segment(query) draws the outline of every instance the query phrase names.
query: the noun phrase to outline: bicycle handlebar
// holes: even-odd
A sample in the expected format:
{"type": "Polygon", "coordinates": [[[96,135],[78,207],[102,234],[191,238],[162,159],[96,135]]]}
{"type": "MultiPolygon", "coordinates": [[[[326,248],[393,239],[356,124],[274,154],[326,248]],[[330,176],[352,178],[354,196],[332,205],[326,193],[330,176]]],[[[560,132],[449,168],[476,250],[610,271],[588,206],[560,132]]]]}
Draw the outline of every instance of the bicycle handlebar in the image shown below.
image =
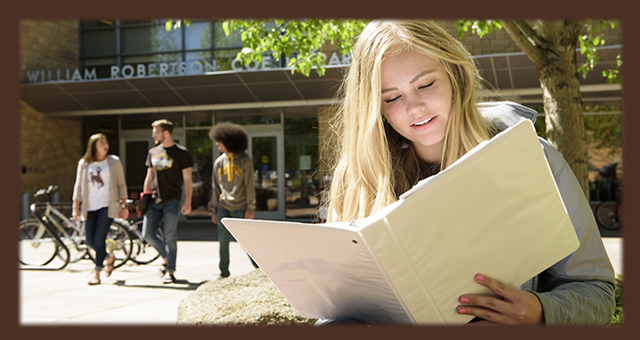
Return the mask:
{"type": "Polygon", "coordinates": [[[58,191],[61,187],[57,185],[49,185],[46,189],[44,188],[39,189],[33,196],[33,197],[37,197],[45,195],[49,196],[49,195],[58,191]]]}

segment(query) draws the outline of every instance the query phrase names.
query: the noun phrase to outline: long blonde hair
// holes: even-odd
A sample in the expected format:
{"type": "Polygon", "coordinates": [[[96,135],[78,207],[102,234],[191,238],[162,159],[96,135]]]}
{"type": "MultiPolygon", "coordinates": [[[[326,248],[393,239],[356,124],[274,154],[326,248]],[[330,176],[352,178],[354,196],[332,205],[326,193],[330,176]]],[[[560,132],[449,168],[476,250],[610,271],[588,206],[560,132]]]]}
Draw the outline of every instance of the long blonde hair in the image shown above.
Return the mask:
{"type": "Polygon", "coordinates": [[[385,57],[411,49],[432,58],[448,75],[452,89],[451,111],[446,129],[440,165],[441,171],[482,141],[487,139],[494,133],[491,125],[480,116],[476,106],[477,96],[484,93],[479,74],[471,56],[461,43],[436,24],[428,21],[375,21],[369,23],[358,38],[351,55],[351,65],[339,92],[342,102],[331,123],[337,160],[332,166],[333,170],[327,221],[349,221],[363,218],[397,200],[398,196],[416,184],[420,179],[422,162],[417,156],[412,143],[393,130],[383,118],[381,108],[381,66],[385,57]]]}

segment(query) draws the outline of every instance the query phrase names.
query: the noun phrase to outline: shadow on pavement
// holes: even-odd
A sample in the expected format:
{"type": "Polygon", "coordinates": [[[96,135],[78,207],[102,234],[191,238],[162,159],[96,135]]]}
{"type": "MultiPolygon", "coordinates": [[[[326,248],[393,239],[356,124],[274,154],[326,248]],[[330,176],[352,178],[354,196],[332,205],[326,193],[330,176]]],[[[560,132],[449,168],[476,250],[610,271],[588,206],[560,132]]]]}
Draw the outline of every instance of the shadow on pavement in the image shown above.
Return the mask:
{"type": "Polygon", "coordinates": [[[195,290],[201,285],[209,281],[204,281],[197,283],[192,283],[187,280],[182,279],[178,279],[176,283],[172,284],[165,284],[161,283],[157,285],[140,284],[136,285],[137,284],[131,285],[127,285],[125,280],[119,280],[114,283],[114,285],[122,287],[131,288],[138,288],[161,289],[179,290],[190,291],[195,290]]]}

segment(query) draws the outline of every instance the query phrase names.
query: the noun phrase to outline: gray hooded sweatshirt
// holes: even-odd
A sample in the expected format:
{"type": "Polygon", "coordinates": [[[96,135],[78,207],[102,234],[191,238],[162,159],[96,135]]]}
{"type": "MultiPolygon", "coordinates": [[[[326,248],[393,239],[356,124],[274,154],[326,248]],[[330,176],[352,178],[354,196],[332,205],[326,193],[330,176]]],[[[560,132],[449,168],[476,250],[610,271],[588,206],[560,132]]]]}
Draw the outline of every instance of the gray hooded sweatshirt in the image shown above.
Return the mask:
{"type": "MultiPolygon", "coordinates": [[[[581,245],[576,251],[519,287],[536,295],[541,302],[545,323],[549,325],[605,325],[609,323],[615,309],[615,272],[604,247],[592,210],[580,185],[571,169],[560,153],[546,140],[539,138],[556,183],[581,245]]],[[[513,102],[496,102],[494,103],[482,103],[478,106],[482,115],[494,123],[501,130],[513,125],[525,118],[535,122],[537,112],[529,108],[513,102]]]]}

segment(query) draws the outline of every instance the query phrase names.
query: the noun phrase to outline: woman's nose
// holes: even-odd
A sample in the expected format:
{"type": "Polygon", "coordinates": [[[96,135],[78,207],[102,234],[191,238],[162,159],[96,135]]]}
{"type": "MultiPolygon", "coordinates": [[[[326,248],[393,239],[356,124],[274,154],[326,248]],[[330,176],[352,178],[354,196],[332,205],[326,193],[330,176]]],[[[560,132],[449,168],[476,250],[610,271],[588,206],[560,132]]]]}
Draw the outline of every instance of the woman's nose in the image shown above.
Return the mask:
{"type": "Polygon", "coordinates": [[[409,103],[408,112],[410,114],[416,114],[421,112],[426,108],[426,104],[422,97],[417,94],[413,94],[409,95],[408,102],[409,103]]]}

